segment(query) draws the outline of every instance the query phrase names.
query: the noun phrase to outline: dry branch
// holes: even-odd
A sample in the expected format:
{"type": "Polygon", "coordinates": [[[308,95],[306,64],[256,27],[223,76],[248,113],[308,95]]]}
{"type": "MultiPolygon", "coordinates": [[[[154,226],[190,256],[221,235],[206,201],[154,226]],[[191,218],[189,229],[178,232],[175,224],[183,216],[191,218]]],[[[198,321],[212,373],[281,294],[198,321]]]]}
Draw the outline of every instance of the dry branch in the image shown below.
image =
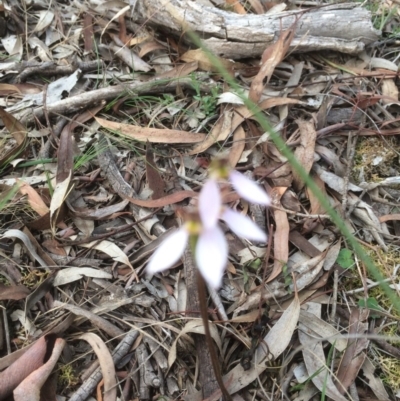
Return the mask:
{"type": "Polygon", "coordinates": [[[339,4],[316,8],[308,11],[293,11],[270,15],[238,14],[221,10],[217,8],[205,6],[200,2],[185,0],[143,0],[138,2],[133,18],[140,23],[147,23],[157,27],[181,37],[183,31],[182,26],[188,26],[201,37],[208,48],[215,54],[228,58],[238,59],[248,57],[260,56],[268,45],[276,41],[282,29],[287,29],[299,18],[294,39],[291,44],[291,50],[295,49],[297,52],[327,50],[332,50],[347,53],[357,53],[362,51],[366,45],[377,40],[379,36],[379,31],[375,30],[371,22],[371,15],[369,11],[353,3],[339,4]]]}

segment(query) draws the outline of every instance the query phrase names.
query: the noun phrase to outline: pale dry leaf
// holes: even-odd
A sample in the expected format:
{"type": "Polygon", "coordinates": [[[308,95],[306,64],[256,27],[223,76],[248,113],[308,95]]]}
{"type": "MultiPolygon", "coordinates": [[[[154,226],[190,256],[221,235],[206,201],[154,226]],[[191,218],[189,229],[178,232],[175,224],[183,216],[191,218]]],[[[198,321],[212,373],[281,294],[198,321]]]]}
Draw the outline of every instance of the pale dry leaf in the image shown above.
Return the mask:
{"type": "Polygon", "coordinates": [[[41,266],[47,269],[48,268],[46,262],[38,255],[29,238],[26,234],[19,230],[14,229],[10,229],[5,232],[5,233],[1,235],[1,238],[17,238],[21,240],[23,242],[31,256],[37,260],[41,266]]]}
{"type": "Polygon", "coordinates": [[[93,220],[86,219],[79,217],[73,217],[72,219],[76,227],[82,232],[85,237],[89,237],[92,233],[95,227],[95,224],[93,220]]]}
{"type": "MultiPolygon", "coordinates": [[[[317,164],[313,164],[313,169],[318,175],[328,186],[341,194],[343,194],[345,190],[345,182],[343,178],[338,176],[335,174],[325,170],[317,164]]],[[[351,191],[358,192],[362,192],[362,188],[356,185],[349,182],[346,189],[351,191]]]]}
{"type": "Polygon", "coordinates": [[[307,327],[308,333],[314,332],[311,334],[317,338],[323,338],[330,342],[339,352],[343,352],[347,346],[347,340],[343,338],[340,338],[341,333],[334,327],[326,321],[321,319],[314,314],[302,309],[300,313],[300,319],[303,325],[307,327]]]}
{"type": "Polygon", "coordinates": [[[72,189],[70,185],[72,170],[70,170],[69,176],[65,180],[61,182],[56,184],[52,197],[50,204],[50,221],[51,227],[54,232],[58,215],[61,208],[65,200],[72,189]]]}
{"type": "Polygon", "coordinates": [[[39,20],[37,24],[33,31],[34,32],[40,32],[46,29],[52,22],[54,18],[54,14],[52,11],[48,10],[42,10],[35,14],[37,15],[39,20]]]}
{"type": "Polygon", "coordinates": [[[6,37],[1,39],[1,42],[4,48],[9,55],[12,56],[13,62],[18,61],[20,61],[22,57],[23,51],[22,35],[9,35],[6,37]]]}
{"type": "MultiPolygon", "coordinates": [[[[201,319],[195,319],[190,321],[186,324],[173,343],[169,352],[168,359],[168,365],[170,369],[172,365],[176,359],[176,351],[177,343],[180,337],[188,333],[205,334],[204,327],[203,323],[201,319]]],[[[220,351],[222,348],[221,339],[215,326],[210,322],[209,327],[211,336],[214,340],[220,351]]]]}
{"type": "Polygon", "coordinates": [[[377,368],[376,368],[374,363],[368,358],[366,358],[361,368],[366,379],[365,382],[371,389],[374,393],[378,400],[383,401],[387,401],[391,400],[381,380],[375,372],[377,368]]]}
{"type": "Polygon", "coordinates": [[[107,347],[101,338],[97,335],[93,333],[83,333],[79,338],[88,342],[91,346],[97,357],[98,358],[103,377],[104,385],[104,392],[103,401],[116,401],[117,397],[117,385],[115,368],[114,364],[113,359],[107,347]]]}
{"type": "Polygon", "coordinates": [[[126,5],[126,6],[117,12],[111,19],[104,28],[101,33],[100,38],[100,42],[102,41],[102,37],[105,32],[110,24],[115,20],[118,20],[119,17],[124,15],[127,11],[128,12],[131,6],[130,5],[126,5]]]}
{"type": "Polygon", "coordinates": [[[326,254],[326,256],[324,262],[323,267],[325,271],[329,271],[332,268],[336,261],[338,257],[341,247],[341,242],[340,240],[330,247],[326,254]]]}
{"type": "Polygon", "coordinates": [[[112,274],[105,272],[105,271],[87,267],[68,267],[58,271],[53,283],[54,287],[63,285],[82,279],[83,276],[87,277],[108,279],[112,279],[112,274]]]}
{"type": "Polygon", "coordinates": [[[398,103],[399,99],[399,92],[398,88],[393,79],[383,79],[382,82],[382,103],[386,105],[394,103],[398,103]]]}
{"type": "Polygon", "coordinates": [[[41,40],[36,37],[31,37],[27,40],[29,44],[32,49],[36,49],[37,56],[44,62],[47,62],[52,60],[51,53],[49,49],[41,40]]]}
{"type": "Polygon", "coordinates": [[[94,241],[90,243],[79,245],[86,248],[95,249],[105,253],[111,257],[115,261],[117,261],[130,267],[136,276],[135,270],[131,264],[127,255],[114,243],[106,240],[99,241],[94,241]]]}
{"type": "Polygon", "coordinates": [[[237,253],[237,254],[240,259],[240,264],[243,265],[258,258],[260,258],[264,257],[266,252],[266,248],[264,247],[257,247],[253,245],[245,247],[237,253]]]}
{"type": "Polygon", "coordinates": [[[323,349],[322,342],[315,339],[315,336],[310,335],[306,327],[300,319],[298,333],[300,342],[303,347],[302,350],[303,357],[309,376],[315,386],[327,396],[336,401],[346,401],[346,398],[340,394],[333,382],[332,377],[328,370],[329,368],[326,364],[325,354],[323,349]]]}
{"type": "Polygon", "coordinates": [[[147,141],[155,143],[195,143],[203,141],[206,137],[206,135],[201,133],[193,133],[184,131],[165,129],[148,128],[113,122],[101,118],[95,117],[96,120],[102,127],[118,133],[131,139],[145,142],[147,141]]]}
{"type": "Polygon", "coordinates": [[[111,49],[118,58],[119,58],[128,66],[134,71],[138,71],[147,72],[153,68],[149,64],[144,61],[138,56],[129,48],[125,46],[124,47],[118,46],[112,43],[109,45],[110,51],[111,49]]]}
{"type": "Polygon", "coordinates": [[[310,284],[316,279],[320,272],[324,264],[325,254],[327,253],[323,253],[311,259],[306,262],[294,265],[291,269],[295,274],[295,283],[290,284],[290,288],[293,292],[296,288],[299,292],[310,284]]]}

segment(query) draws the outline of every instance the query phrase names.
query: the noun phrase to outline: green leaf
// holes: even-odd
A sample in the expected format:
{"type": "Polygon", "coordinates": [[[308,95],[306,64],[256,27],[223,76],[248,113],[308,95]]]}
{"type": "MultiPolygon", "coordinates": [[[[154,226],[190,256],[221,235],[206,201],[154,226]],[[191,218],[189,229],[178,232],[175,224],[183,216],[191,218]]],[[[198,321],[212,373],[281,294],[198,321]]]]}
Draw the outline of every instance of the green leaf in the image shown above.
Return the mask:
{"type": "Polygon", "coordinates": [[[383,311],[382,310],[382,309],[379,305],[377,300],[373,297],[369,297],[365,302],[365,299],[361,299],[358,301],[358,305],[361,307],[366,308],[373,310],[383,311]]]}
{"type": "Polygon", "coordinates": [[[346,269],[352,267],[354,264],[353,252],[350,250],[346,248],[344,248],[340,250],[338,257],[336,261],[341,267],[346,269]]]}
{"type": "MultiPolygon", "coordinates": [[[[360,299],[357,304],[361,307],[370,309],[372,311],[374,310],[378,311],[382,311],[383,309],[379,306],[378,302],[375,298],[372,297],[368,298],[367,297],[366,303],[364,299],[360,299]]],[[[371,311],[370,315],[371,318],[378,318],[382,315],[376,313],[372,313],[371,311]]]]}

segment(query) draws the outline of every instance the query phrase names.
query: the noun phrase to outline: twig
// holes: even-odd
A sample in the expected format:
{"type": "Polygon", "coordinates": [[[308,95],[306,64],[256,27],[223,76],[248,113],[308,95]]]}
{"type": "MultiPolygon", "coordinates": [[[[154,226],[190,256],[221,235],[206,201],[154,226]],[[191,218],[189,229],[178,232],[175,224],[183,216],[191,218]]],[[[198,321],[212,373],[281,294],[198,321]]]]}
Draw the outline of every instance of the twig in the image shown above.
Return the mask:
{"type": "MultiPolygon", "coordinates": [[[[202,385],[203,398],[207,398],[218,389],[218,383],[212,369],[211,355],[204,335],[192,334],[195,341],[199,364],[201,367],[199,374],[199,378],[202,385]]],[[[199,304],[200,304],[198,290],[197,292],[196,271],[191,252],[188,245],[183,257],[185,272],[185,277],[187,289],[187,296],[186,311],[197,311],[200,309],[199,304]]],[[[187,312],[187,317],[198,317],[200,313],[192,312],[187,312]]]]}
{"type": "Polygon", "coordinates": [[[232,398],[225,386],[223,380],[221,373],[218,357],[211,335],[209,326],[207,306],[206,298],[205,283],[199,272],[197,276],[198,289],[200,305],[200,309],[204,327],[207,344],[211,356],[211,360],[215,376],[221,390],[223,397],[224,401],[232,401],[232,398]]]}
{"type": "MultiPolygon", "coordinates": [[[[82,385],[71,397],[68,401],[83,401],[87,399],[94,390],[102,378],[102,374],[100,366],[82,385]]],[[[139,330],[130,330],[126,335],[121,342],[117,346],[112,354],[114,365],[118,364],[121,359],[128,353],[131,347],[139,334],[139,330]]]]}

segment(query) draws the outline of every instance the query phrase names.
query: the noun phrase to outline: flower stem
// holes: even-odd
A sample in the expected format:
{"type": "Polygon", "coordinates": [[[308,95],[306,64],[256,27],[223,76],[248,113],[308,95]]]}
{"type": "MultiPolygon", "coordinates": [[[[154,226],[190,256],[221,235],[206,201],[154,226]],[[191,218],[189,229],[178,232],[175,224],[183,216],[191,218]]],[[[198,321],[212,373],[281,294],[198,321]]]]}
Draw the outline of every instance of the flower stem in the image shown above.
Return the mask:
{"type": "Polygon", "coordinates": [[[210,331],[208,317],[206,297],[205,283],[203,278],[199,272],[197,272],[197,280],[199,297],[201,317],[202,317],[207,345],[209,349],[210,354],[215,377],[220,388],[223,396],[224,401],[232,401],[232,397],[227,390],[223,382],[222,376],[217,354],[210,331]]]}

